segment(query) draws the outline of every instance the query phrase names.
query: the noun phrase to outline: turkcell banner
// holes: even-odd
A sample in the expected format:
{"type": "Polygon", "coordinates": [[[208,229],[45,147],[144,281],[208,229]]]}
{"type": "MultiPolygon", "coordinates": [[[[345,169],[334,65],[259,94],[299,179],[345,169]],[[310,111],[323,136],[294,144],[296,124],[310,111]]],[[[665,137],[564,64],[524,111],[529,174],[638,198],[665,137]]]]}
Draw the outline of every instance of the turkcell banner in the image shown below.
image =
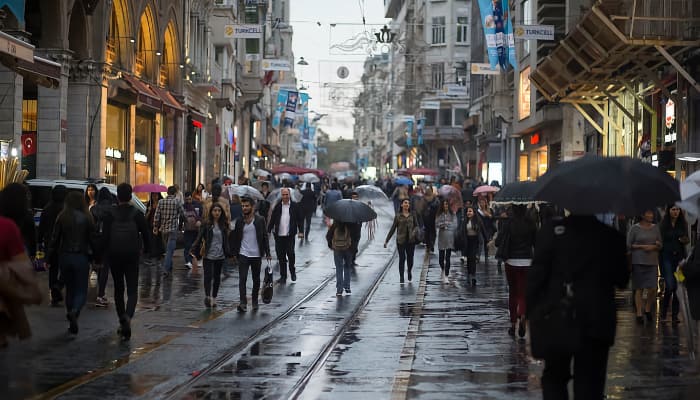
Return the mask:
{"type": "Polygon", "coordinates": [[[278,128],[280,124],[282,114],[284,111],[286,105],[288,92],[287,90],[280,89],[278,93],[276,106],[272,121],[272,128],[278,128]]]}
{"type": "Polygon", "coordinates": [[[517,63],[515,51],[512,23],[509,16],[509,0],[479,0],[479,5],[481,17],[487,44],[489,61],[493,71],[500,65],[501,69],[505,71],[508,62],[512,65],[514,69],[517,69],[517,63]]]}
{"type": "Polygon", "coordinates": [[[285,115],[285,119],[284,124],[289,127],[293,126],[296,115],[296,110],[298,101],[299,93],[296,91],[289,91],[287,97],[286,105],[285,110],[286,110],[285,115]]]}

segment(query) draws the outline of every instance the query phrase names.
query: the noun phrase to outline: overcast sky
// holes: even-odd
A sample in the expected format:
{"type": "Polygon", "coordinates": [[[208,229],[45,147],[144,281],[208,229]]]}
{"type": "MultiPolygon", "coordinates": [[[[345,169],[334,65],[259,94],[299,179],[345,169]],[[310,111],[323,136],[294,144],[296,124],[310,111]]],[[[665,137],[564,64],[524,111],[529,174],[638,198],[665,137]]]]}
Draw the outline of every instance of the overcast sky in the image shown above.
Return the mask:
{"type": "Polygon", "coordinates": [[[372,32],[381,29],[382,25],[391,21],[384,18],[384,0],[291,0],[290,24],[294,27],[293,50],[296,63],[302,56],[308,62],[308,66],[295,65],[297,79],[306,86],[311,97],[310,110],[329,115],[320,120],[319,126],[330,135],[331,139],[343,138],[352,140],[354,120],[352,116],[352,105],[354,98],[361,88],[360,81],[367,52],[362,48],[352,51],[330,48],[336,44],[347,44],[355,42],[355,38],[364,32],[372,32]],[[349,71],[349,76],[344,79],[338,78],[338,68],[345,66],[349,71]],[[363,26],[363,13],[367,24],[363,26]]]}

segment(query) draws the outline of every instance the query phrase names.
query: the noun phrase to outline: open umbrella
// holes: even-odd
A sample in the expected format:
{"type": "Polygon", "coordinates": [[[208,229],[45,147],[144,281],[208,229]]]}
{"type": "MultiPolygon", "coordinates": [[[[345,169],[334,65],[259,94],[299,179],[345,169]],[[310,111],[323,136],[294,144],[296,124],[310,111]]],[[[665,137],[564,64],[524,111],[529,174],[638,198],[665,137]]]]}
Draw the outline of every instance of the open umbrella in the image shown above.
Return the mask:
{"type": "Polygon", "coordinates": [[[483,185],[478,187],[473,191],[473,196],[476,196],[482,194],[494,193],[499,191],[499,188],[492,186],[487,185],[483,185]]]}
{"type": "Polygon", "coordinates": [[[305,173],[301,175],[299,179],[304,182],[315,183],[320,182],[320,178],[314,174],[312,173],[305,173]]]}
{"type": "MultiPolygon", "coordinates": [[[[270,193],[266,200],[272,204],[274,204],[281,199],[281,188],[277,188],[270,193]]],[[[290,187],[291,193],[290,192],[292,201],[297,202],[301,201],[302,197],[301,192],[297,189],[291,189],[290,187]]]]}
{"type": "Polygon", "coordinates": [[[585,215],[610,212],[631,216],[638,215],[647,210],[657,206],[675,203],[680,197],[678,182],[665,172],[651,165],[629,157],[605,157],[589,156],[559,164],[539,178],[534,199],[547,201],[565,208],[574,213],[585,215]]]}
{"type": "Polygon", "coordinates": [[[394,183],[398,185],[413,185],[414,183],[412,179],[406,177],[400,176],[394,180],[394,183]]]}
{"type": "Polygon", "coordinates": [[[294,180],[293,175],[292,175],[289,173],[281,173],[275,176],[277,177],[277,178],[280,182],[286,180],[290,181],[294,180]]]}
{"type": "Polygon", "coordinates": [[[527,204],[536,203],[534,197],[534,193],[537,187],[536,182],[526,181],[516,182],[507,184],[499,191],[494,195],[494,204],[506,205],[509,204],[527,204]]]}
{"type": "Polygon", "coordinates": [[[272,173],[264,169],[259,168],[257,169],[256,169],[253,175],[259,177],[268,177],[272,176],[272,173]]]}
{"type": "Polygon", "coordinates": [[[454,187],[450,185],[443,185],[438,190],[438,195],[444,199],[447,199],[450,205],[451,211],[456,213],[462,206],[463,202],[461,194],[459,190],[454,187]]]}
{"type": "Polygon", "coordinates": [[[388,200],[387,195],[378,187],[371,185],[359,185],[354,190],[358,195],[362,199],[371,199],[369,200],[377,199],[381,199],[388,200]]]}
{"type": "Polygon", "coordinates": [[[154,183],[148,183],[144,184],[140,184],[133,187],[133,192],[140,193],[156,193],[167,192],[167,188],[166,186],[154,183]]]}
{"type": "Polygon", "coordinates": [[[237,195],[240,197],[249,197],[255,200],[265,200],[261,192],[255,188],[251,186],[245,185],[230,185],[229,188],[229,193],[232,195],[237,195]]]}
{"type": "Polygon", "coordinates": [[[343,199],[335,202],[326,208],[324,212],[326,215],[334,220],[347,223],[358,223],[371,221],[377,218],[376,212],[369,206],[361,201],[348,199],[343,199]]]}

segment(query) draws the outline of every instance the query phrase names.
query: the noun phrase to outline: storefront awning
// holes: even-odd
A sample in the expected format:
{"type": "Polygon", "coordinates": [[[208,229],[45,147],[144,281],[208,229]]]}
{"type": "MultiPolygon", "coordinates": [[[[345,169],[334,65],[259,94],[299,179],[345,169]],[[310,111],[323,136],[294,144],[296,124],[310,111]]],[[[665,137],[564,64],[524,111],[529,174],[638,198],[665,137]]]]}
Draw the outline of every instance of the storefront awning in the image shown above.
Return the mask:
{"type": "Polygon", "coordinates": [[[158,95],[162,102],[162,106],[163,112],[168,113],[179,115],[183,113],[186,110],[173,95],[170,91],[152,85],[151,89],[158,95]]]}
{"type": "Polygon", "coordinates": [[[161,112],[163,104],[163,102],[158,94],[146,83],[135,77],[128,75],[123,75],[123,79],[129,83],[138,94],[138,101],[137,106],[155,112],[161,112]]]}
{"type": "Polygon", "coordinates": [[[188,112],[192,120],[197,122],[200,124],[206,124],[207,120],[207,116],[194,109],[190,107],[188,107],[188,112]]]}
{"type": "Polygon", "coordinates": [[[697,88],[700,87],[680,65],[675,59],[694,47],[700,46],[700,41],[696,33],[700,27],[700,18],[682,7],[671,10],[660,9],[662,3],[655,0],[625,0],[599,0],[591,9],[530,75],[530,80],[549,101],[579,104],[598,104],[608,100],[613,100],[632,83],[641,79],[662,86],[655,74],[659,67],[670,63],[697,88]]]}
{"type": "Polygon", "coordinates": [[[55,62],[38,56],[34,56],[34,62],[29,62],[23,59],[16,59],[15,70],[25,78],[33,81],[42,86],[50,88],[55,88],[60,85],[61,71],[61,64],[55,62]]]}

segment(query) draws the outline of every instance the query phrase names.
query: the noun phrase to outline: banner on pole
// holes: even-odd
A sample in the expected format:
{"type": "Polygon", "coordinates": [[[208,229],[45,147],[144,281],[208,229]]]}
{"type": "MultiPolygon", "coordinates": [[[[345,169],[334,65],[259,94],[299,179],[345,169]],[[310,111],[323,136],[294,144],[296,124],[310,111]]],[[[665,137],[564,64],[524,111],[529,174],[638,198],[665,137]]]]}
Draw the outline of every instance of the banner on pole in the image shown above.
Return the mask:
{"type": "Polygon", "coordinates": [[[296,110],[298,101],[299,93],[296,91],[289,91],[287,97],[285,112],[285,123],[284,121],[285,126],[292,127],[294,123],[296,116],[296,110]]]}
{"type": "Polygon", "coordinates": [[[479,8],[488,51],[489,62],[492,70],[496,70],[499,65],[505,72],[508,62],[517,70],[517,63],[514,44],[513,29],[509,14],[509,0],[479,0],[479,8]]]}
{"type": "Polygon", "coordinates": [[[275,112],[272,119],[272,128],[278,128],[280,124],[281,120],[282,112],[283,114],[286,104],[287,100],[288,92],[287,90],[280,89],[278,93],[276,107],[275,112]]]}

